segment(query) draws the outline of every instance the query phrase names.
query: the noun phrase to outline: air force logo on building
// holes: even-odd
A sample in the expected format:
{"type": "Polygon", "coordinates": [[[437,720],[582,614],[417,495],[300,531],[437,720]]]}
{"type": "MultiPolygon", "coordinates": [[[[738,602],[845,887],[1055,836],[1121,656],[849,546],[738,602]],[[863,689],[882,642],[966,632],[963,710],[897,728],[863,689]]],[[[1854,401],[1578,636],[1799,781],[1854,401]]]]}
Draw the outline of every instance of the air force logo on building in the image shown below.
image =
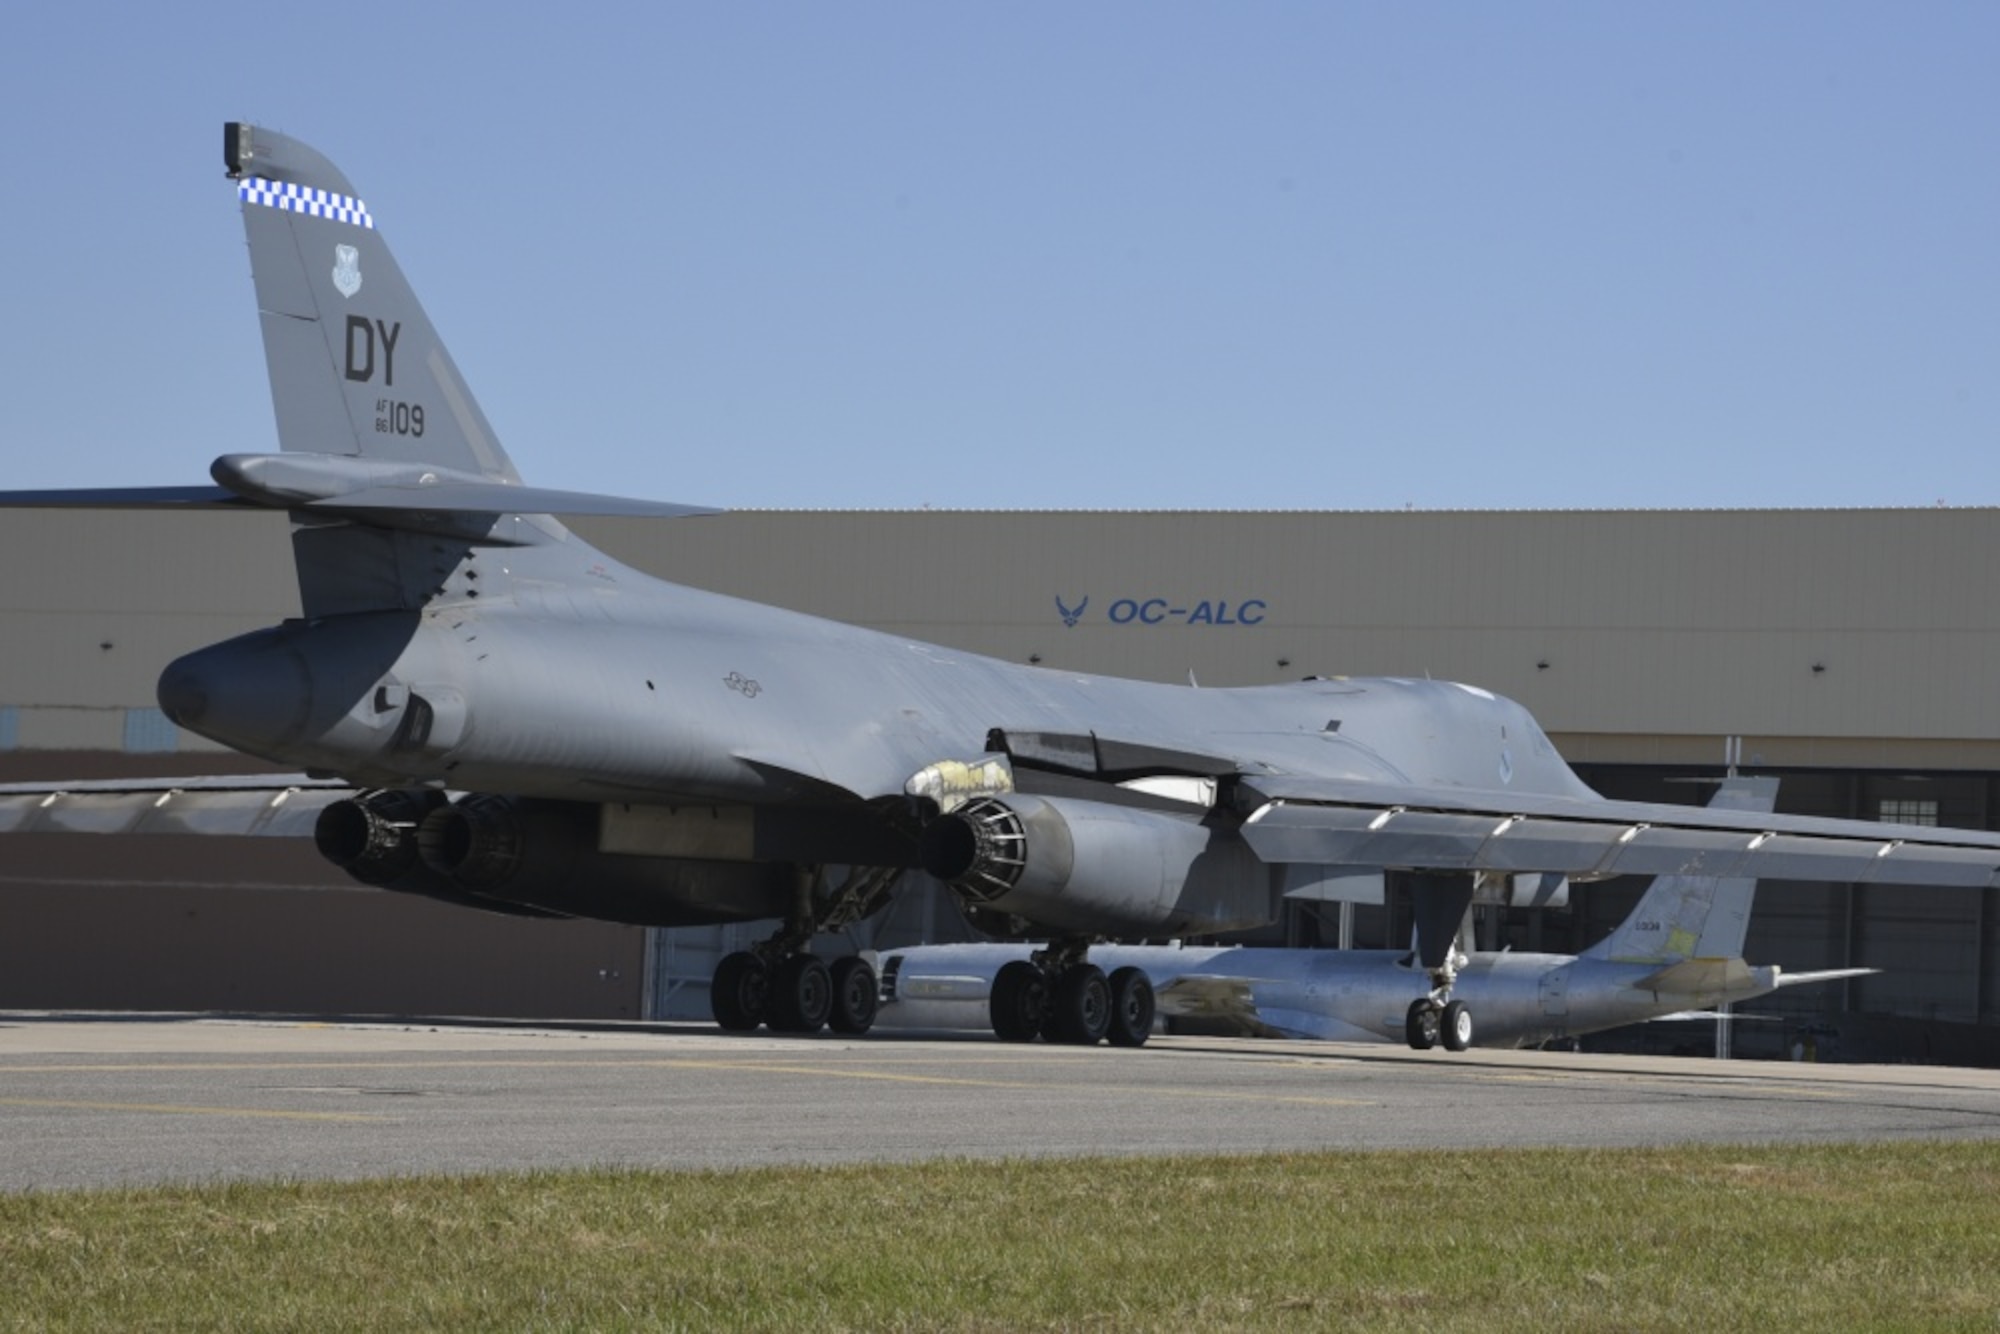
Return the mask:
{"type": "Polygon", "coordinates": [[[362,278],[359,268],[357,247],[339,243],[335,248],[335,261],[331,275],[334,286],[346,298],[352,298],[362,285],[362,278]]]}
{"type": "MultiPolygon", "coordinates": [[[[1269,606],[1263,599],[1200,599],[1194,600],[1154,597],[1144,598],[1122,597],[1110,601],[1105,610],[1105,619],[1115,626],[1200,625],[1227,627],[1260,625],[1265,619],[1269,606]]],[[[1082,622],[1091,599],[1086,595],[1072,608],[1057,594],[1055,604],[1065,627],[1073,628],[1082,622]]]]}

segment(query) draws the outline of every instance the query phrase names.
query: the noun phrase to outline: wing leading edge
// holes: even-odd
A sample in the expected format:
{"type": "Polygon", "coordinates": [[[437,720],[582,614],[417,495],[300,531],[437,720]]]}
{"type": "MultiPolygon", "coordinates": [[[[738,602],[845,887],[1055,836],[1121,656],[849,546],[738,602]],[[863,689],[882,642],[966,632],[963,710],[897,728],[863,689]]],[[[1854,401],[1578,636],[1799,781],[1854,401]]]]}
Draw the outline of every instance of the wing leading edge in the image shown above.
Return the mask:
{"type": "Polygon", "coordinates": [[[0,785],[0,833],[167,834],[310,837],[321,809],[355,792],[349,784],[291,774],[269,776],[96,781],[67,784],[0,785]]]}
{"type": "Polygon", "coordinates": [[[1473,789],[1423,788],[1342,780],[1259,779],[1245,781],[1241,794],[1254,809],[1241,832],[1259,858],[1270,863],[1305,863],[1418,870],[1561,874],[1580,879],[1627,874],[1732,877],[1983,888],[2000,884],[2000,833],[1633,802],[1595,801],[1473,789]]]}

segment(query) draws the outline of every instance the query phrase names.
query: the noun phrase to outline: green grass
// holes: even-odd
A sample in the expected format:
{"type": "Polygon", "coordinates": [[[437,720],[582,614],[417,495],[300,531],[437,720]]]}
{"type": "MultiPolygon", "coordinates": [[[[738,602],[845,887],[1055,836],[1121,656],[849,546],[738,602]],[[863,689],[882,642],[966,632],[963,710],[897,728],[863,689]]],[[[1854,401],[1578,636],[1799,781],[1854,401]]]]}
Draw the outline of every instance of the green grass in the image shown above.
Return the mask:
{"type": "Polygon", "coordinates": [[[1918,1143],[1887,1146],[1285,1155],[1221,1158],[1012,1162],[676,1174],[625,1171],[352,1183],[279,1183],[0,1197],[0,1329],[710,1329],[922,1330],[1111,1329],[1734,1330],[2000,1328],[2000,1143],[1918,1143]]]}

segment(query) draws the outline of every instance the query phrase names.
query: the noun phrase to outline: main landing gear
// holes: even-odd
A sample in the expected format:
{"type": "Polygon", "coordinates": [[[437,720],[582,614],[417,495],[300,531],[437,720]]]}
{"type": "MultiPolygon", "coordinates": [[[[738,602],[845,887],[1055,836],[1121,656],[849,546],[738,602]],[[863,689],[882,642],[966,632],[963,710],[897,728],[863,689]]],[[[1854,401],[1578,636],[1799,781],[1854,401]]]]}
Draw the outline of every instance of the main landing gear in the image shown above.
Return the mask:
{"type": "Polygon", "coordinates": [[[781,954],[773,965],[760,951],[739,951],[726,956],[718,966],[711,984],[711,1004],[716,1023],[727,1031],[752,1031],[764,1024],[775,1032],[814,1034],[827,1027],[840,1034],[866,1034],[874,1020],[878,1003],[877,978],[872,966],[857,956],[843,956],[829,963],[816,955],[800,952],[781,954]]]}
{"type": "Polygon", "coordinates": [[[989,1005],[993,1031],[1002,1041],[1025,1042],[1040,1036],[1053,1043],[1091,1045],[1108,1040],[1113,1046],[1141,1047],[1151,1034],[1156,1003],[1149,979],[1137,967],[1118,968],[1108,975],[1085,958],[1088,942],[1053,944],[1026,960],[1013,960],[1003,965],[994,978],[989,1005]]]}
{"type": "Polygon", "coordinates": [[[865,1034],[874,1022],[879,1001],[878,982],[874,969],[858,956],[841,956],[830,963],[804,948],[817,933],[841,929],[881,908],[898,873],[895,868],[854,868],[838,890],[829,890],[823,870],[802,885],[798,907],[776,934],[753,948],[723,957],[711,980],[711,1007],[716,1023],[725,1030],[747,1032],[766,1025],[774,1032],[814,1035],[825,1028],[847,1035],[865,1034]]]}

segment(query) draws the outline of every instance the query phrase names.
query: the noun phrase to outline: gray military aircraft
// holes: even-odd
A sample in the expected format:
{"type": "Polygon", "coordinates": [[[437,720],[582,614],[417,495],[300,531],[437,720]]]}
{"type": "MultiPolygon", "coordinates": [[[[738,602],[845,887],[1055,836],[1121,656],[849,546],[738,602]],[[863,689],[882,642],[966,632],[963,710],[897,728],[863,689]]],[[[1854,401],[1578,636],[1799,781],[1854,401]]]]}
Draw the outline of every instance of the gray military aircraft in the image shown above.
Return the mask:
{"type": "Polygon", "coordinates": [[[589,547],[554,515],[686,515],[698,509],[524,486],[348,178],[312,147],[258,127],[227,125],[223,154],[241,201],[282,452],[217,458],[210,487],[14,494],[0,504],[216,505],[289,514],[303,616],[192,653],[164,667],[156,694],[174,723],[239,751],[306,771],[255,810],[259,780],[33,798],[15,823],[49,825],[58,806],[100,814],[136,802],[135,828],[279,827],[315,802],[318,848],[360,882],[489,909],[665,925],[780,918],[768,941],[722,960],[712,983],[715,1017],[727,1028],[864,1031],[873,1019],[877,981],[859,957],[828,963],[806,950],[813,935],[876,911],[903,874],[920,868],[951,888],[975,924],[1000,937],[1051,941],[995,981],[991,1018],[1003,1037],[1141,1043],[1155,1002],[1142,973],[1111,982],[1089,956],[1095,943],[1222,932],[1272,921],[1284,896],[1350,867],[1383,868],[1411,881],[1417,964],[1428,984],[1405,1018],[1419,1041],[1439,1023],[1459,981],[1455,937],[1479,878],[1691,873],[1927,885],[1990,885],[2000,865],[2000,834],[1605,801],[1573,774],[1525,708],[1474,686],[1408,679],[1327,679],[1227,690],[1144,683],[1003,662],[654,580],[589,547]]]}
{"type": "MultiPolygon", "coordinates": [[[[1751,879],[1669,875],[1656,877],[1621,924],[1581,955],[1475,951],[1460,961],[1454,991],[1438,1025],[1411,1032],[1407,1007],[1429,997],[1431,982],[1409,951],[1296,949],[1176,945],[1100,946],[1091,956],[1115,978],[1126,968],[1141,970],[1155,990],[1159,1012],[1179,1029],[1244,1035],[1359,1041],[1394,1041],[1461,1051],[1474,1044],[1472,1015],[1477,1012],[1481,1046],[1528,1046],[1762,996],[1779,988],[1867,975],[1878,970],[1857,968],[1795,973],[1749,964],[1741,956],[1757,882],[1751,879]]],[[[994,979],[1002,969],[1032,958],[1032,946],[988,943],[920,946],[881,952],[881,1026],[911,1030],[988,1027],[994,979]]],[[[1776,779],[1731,777],[1720,786],[1710,808],[1767,813],[1774,807],[1776,779]]]]}

